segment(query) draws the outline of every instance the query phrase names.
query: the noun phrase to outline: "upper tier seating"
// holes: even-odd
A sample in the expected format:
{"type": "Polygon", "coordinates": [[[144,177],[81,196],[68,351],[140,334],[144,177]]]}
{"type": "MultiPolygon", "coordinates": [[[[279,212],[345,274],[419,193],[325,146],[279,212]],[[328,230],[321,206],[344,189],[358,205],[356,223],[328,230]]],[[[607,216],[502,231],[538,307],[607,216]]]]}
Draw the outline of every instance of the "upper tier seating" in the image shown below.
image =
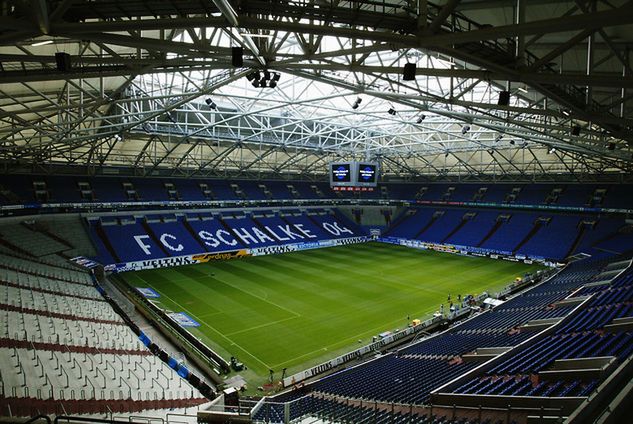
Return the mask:
{"type": "Polygon", "coordinates": [[[230,182],[216,179],[147,178],[129,177],[89,177],[34,175],[0,175],[0,203],[11,204],[42,202],[93,202],[161,201],[176,200],[190,201],[219,200],[316,199],[359,198],[376,199],[384,197],[380,186],[385,186],[389,199],[464,202],[495,202],[499,203],[588,207],[633,208],[632,185],[605,184],[599,185],[557,184],[503,184],[381,183],[376,190],[369,192],[333,192],[327,182],[292,182],[268,180],[235,180],[230,182]]]}

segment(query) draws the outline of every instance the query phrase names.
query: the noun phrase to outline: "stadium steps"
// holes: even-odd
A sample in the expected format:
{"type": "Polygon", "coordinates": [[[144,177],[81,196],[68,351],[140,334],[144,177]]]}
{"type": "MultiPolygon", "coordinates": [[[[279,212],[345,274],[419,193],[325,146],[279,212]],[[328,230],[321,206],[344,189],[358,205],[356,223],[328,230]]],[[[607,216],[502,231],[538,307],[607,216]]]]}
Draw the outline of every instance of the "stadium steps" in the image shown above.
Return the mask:
{"type": "Polygon", "coordinates": [[[321,223],[314,219],[312,215],[306,214],[306,216],[312,224],[314,224],[317,228],[321,229],[322,228],[321,223]]]}
{"type": "Polygon", "coordinates": [[[476,247],[480,247],[494,235],[499,228],[503,225],[504,221],[498,220],[488,233],[476,246],[476,247]]]}
{"type": "Polygon", "coordinates": [[[58,414],[62,415],[73,414],[105,414],[109,412],[120,413],[140,412],[148,410],[181,408],[198,406],[209,401],[204,398],[148,400],[113,399],[101,400],[71,400],[47,399],[39,399],[32,397],[10,397],[0,394],[0,405],[3,411],[7,411],[7,406],[11,405],[12,416],[33,416],[41,414],[58,414]]]}
{"type": "Polygon", "coordinates": [[[30,226],[24,223],[22,223],[25,227],[32,231],[38,232],[46,236],[71,249],[75,247],[67,240],[53,233],[44,225],[38,222],[30,226]]]}
{"type": "Polygon", "coordinates": [[[236,241],[238,241],[240,248],[244,248],[245,247],[241,240],[243,240],[241,238],[237,236],[232,227],[228,224],[226,222],[222,217],[218,216],[218,222],[223,226],[225,230],[229,232],[236,241]]]}
{"type": "Polygon", "coordinates": [[[442,243],[446,243],[447,239],[448,240],[460,230],[468,221],[467,219],[462,219],[460,223],[445,237],[442,239],[442,243]]]}
{"type": "Polygon", "coordinates": [[[543,225],[540,221],[536,221],[533,226],[533,227],[530,231],[524,238],[513,250],[513,255],[524,245],[541,229],[543,225]]]}
{"type": "Polygon", "coordinates": [[[597,246],[603,243],[611,240],[623,233],[626,231],[623,231],[631,226],[629,225],[625,225],[617,230],[617,231],[610,234],[604,237],[599,239],[593,243],[593,246],[597,246]]]}
{"type": "Polygon", "coordinates": [[[27,251],[17,246],[0,236],[0,245],[4,246],[10,250],[14,251],[24,256],[29,257],[34,257],[34,255],[27,251]]]}
{"type": "Polygon", "coordinates": [[[168,257],[172,256],[164,247],[163,245],[155,234],[154,232],[145,219],[143,219],[141,224],[143,228],[150,237],[154,243],[158,246],[165,256],[163,257],[168,257]]]}
{"type": "Polygon", "coordinates": [[[583,238],[586,233],[586,227],[585,225],[581,225],[577,235],[568,251],[565,256],[565,258],[567,258],[573,254],[579,245],[583,238]]]}
{"type": "Polygon", "coordinates": [[[272,238],[274,240],[278,239],[259,221],[259,219],[251,215],[251,220],[253,221],[260,231],[272,238]]]}
{"type": "Polygon", "coordinates": [[[202,240],[196,232],[191,226],[187,219],[183,219],[182,223],[186,229],[197,243],[201,246],[204,251],[208,250],[206,246],[202,240]]]}
{"type": "Polygon", "coordinates": [[[121,260],[106,234],[102,227],[101,223],[99,221],[95,227],[95,231],[98,236],[101,240],[103,244],[106,248],[111,257],[115,259],[118,264],[121,260]]]}
{"type": "Polygon", "coordinates": [[[408,218],[415,216],[418,212],[417,209],[412,209],[416,212],[412,214],[408,214],[409,209],[406,209],[401,213],[393,220],[389,226],[388,231],[388,233],[390,233],[402,224],[408,221],[408,218]]]}
{"type": "Polygon", "coordinates": [[[430,220],[414,237],[414,239],[417,239],[425,232],[436,222],[438,218],[437,216],[433,216],[430,220]]]}

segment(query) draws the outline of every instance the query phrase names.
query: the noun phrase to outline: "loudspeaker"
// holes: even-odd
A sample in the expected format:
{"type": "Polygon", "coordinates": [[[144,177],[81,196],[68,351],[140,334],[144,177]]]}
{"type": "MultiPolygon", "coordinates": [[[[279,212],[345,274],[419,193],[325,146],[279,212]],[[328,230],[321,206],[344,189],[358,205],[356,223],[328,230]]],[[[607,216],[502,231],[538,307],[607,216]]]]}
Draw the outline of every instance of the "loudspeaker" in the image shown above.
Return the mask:
{"type": "Polygon", "coordinates": [[[406,81],[413,81],[415,80],[416,70],[416,64],[412,63],[408,63],[404,65],[403,72],[403,80],[406,81]]]}
{"type": "Polygon", "coordinates": [[[579,136],[581,131],[581,127],[579,126],[574,126],[573,128],[572,126],[571,134],[574,136],[579,136]]]}
{"type": "Polygon", "coordinates": [[[499,92],[498,105],[507,106],[509,105],[510,101],[510,92],[508,91],[501,91],[499,92]]]}
{"type": "Polygon", "coordinates": [[[231,51],[232,53],[232,66],[237,67],[242,67],[243,65],[243,48],[238,46],[239,47],[232,47],[231,51]]]}
{"type": "Polygon", "coordinates": [[[71,59],[69,54],[64,52],[56,52],[55,55],[57,70],[63,72],[67,72],[71,70],[71,59]]]}

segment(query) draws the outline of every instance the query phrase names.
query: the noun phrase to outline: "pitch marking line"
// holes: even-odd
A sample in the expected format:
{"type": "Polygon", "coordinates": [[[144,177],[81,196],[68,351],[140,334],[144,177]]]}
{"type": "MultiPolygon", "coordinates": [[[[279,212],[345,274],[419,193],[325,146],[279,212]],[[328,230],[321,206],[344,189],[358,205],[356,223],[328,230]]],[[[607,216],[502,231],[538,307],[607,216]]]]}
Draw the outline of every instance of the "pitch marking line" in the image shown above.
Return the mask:
{"type": "Polygon", "coordinates": [[[266,323],[260,325],[245,329],[236,331],[231,333],[227,333],[226,336],[231,336],[247,332],[269,326],[277,324],[283,322],[299,318],[298,316],[292,316],[294,317],[290,317],[266,323]]]}
{"type": "MultiPolygon", "coordinates": [[[[313,354],[319,352],[326,351],[333,346],[339,345],[343,341],[339,341],[329,345],[296,357],[281,363],[273,365],[272,369],[279,368],[280,366],[288,364],[296,360],[313,354]]],[[[381,325],[381,326],[376,328],[365,331],[349,338],[350,341],[355,339],[360,336],[369,333],[376,332],[383,329],[385,327],[381,325]]],[[[418,315],[423,316],[431,313],[434,310],[433,309],[418,315]]],[[[395,323],[402,320],[397,320],[387,324],[395,323]]],[[[341,346],[341,348],[346,346],[347,344],[341,346]]],[[[351,342],[349,345],[351,346],[351,342]]]]}
{"type": "MultiPolygon", "coordinates": [[[[263,365],[268,369],[272,368],[271,367],[252,354],[241,346],[236,343],[231,339],[227,337],[221,332],[211,326],[203,320],[199,320],[201,324],[207,327],[229,342],[230,342],[232,346],[235,346],[252,358],[256,361],[263,365]]],[[[153,287],[151,284],[141,277],[137,275],[138,278],[140,279],[151,288],[155,290],[168,299],[176,305],[183,309],[183,311],[194,318],[199,318],[173,299],[159,290],[153,287]]]]}
{"type": "Polygon", "coordinates": [[[257,295],[249,291],[244,290],[232,284],[226,283],[228,282],[223,281],[224,284],[229,285],[229,286],[246,294],[261,300],[262,301],[270,304],[280,309],[292,314],[296,318],[301,317],[301,314],[298,313],[282,306],[275,303],[267,299],[257,295]]]}
{"type": "Polygon", "coordinates": [[[217,315],[223,314],[225,312],[219,311],[218,312],[214,312],[206,314],[198,315],[198,318],[206,318],[211,317],[217,315]]]}

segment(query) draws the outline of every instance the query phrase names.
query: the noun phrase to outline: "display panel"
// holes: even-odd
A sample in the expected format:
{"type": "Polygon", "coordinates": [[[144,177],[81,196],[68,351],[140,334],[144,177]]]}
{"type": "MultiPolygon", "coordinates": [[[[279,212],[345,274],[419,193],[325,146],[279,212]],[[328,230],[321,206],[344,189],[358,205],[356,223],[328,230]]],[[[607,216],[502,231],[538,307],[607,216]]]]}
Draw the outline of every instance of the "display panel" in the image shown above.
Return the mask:
{"type": "Polygon", "coordinates": [[[347,162],[345,163],[334,163],[330,164],[330,181],[331,185],[350,185],[352,182],[352,163],[347,162]]]}
{"type": "Polygon", "coordinates": [[[378,168],[376,163],[367,163],[359,162],[358,166],[356,182],[362,186],[372,186],[376,185],[377,179],[377,172],[378,168]]]}
{"type": "Polygon", "coordinates": [[[356,191],[372,191],[377,186],[379,167],[378,163],[374,162],[363,162],[352,161],[348,162],[337,162],[329,164],[330,185],[333,190],[356,191]]]}

